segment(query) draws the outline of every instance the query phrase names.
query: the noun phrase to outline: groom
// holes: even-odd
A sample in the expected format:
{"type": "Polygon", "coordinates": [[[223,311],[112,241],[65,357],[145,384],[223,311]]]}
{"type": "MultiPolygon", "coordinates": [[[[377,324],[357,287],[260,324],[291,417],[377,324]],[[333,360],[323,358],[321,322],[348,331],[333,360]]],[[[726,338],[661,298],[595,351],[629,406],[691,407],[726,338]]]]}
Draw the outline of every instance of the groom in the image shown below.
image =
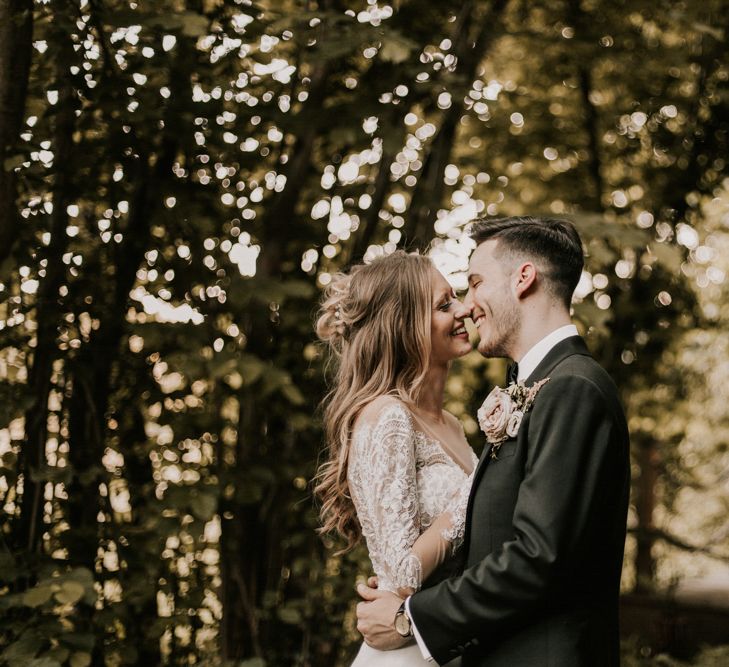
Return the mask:
{"type": "Polygon", "coordinates": [[[470,261],[466,301],[480,336],[478,351],[486,357],[509,357],[519,364],[515,380],[530,387],[545,379],[530,410],[526,412],[515,436],[503,441],[495,452],[487,445],[475,473],[468,508],[464,546],[465,565],[462,573],[403,600],[391,593],[360,586],[358,591],[366,601],[358,605],[358,628],[368,644],[381,649],[395,648],[415,638],[425,658],[443,664],[462,654],[463,667],[604,667],[619,665],[618,600],[629,491],[629,443],[626,423],[613,382],[594,360],[570,319],[570,301],[583,269],[581,240],[570,222],[527,217],[483,220],[474,223],[470,236],[478,243],[470,261]]]}

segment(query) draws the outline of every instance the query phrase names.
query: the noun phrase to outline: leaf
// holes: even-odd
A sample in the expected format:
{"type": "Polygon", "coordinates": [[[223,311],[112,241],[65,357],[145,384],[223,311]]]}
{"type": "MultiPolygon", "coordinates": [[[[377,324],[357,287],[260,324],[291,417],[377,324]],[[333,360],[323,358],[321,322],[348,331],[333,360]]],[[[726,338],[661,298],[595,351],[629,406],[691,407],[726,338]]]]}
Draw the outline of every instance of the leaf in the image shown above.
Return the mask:
{"type": "Polygon", "coordinates": [[[91,654],[86,652],[77,652],[72,655],[70,662],[70,667],[87,667],[91,664],[92,658],[91,654]]]}
{"type": "Polygon", "coordinates": [[[63,643],[71,647],[82,651],[89,652],[93,650],[95,639],[94,635],[90,633],[73,632],[61,636],[60,639],[63,643]]]}
{"type": "Polygon", "coordinates": [[[308,299],[314,296],[316,292],[315,287],[310,283],[303,280],[288,280],[283,283],[283,289],[286,295],[286,296],[294,298],[308,299]]]}
{"type": "Polygon", "coordinates": [[[608,322],[612,319],[613,315],[610,309],[603,310],[598,307],[592,299],[588,299],[580,303],[574,305],[574,310],[575,318],[583,322],[588,327],[594,328],[597,330],[604,330],[608,322]]]}
{"type": "Polygon", "coordinates": [[[251,385],[255,383],[262,375],[267,366],[263,361],[254,355],[244,354],[241,358],[239,365],[239,370],[243,377],[244,384],[251,385]]]}
{"type": "Polygon", "coordinates": [[[181,22],[182,34],[192,37],[199,37],[208,33],[209,29],[209,24],[207,18],[195,12],[187,11],[178,16],[181,22]]]}
{"type": "Polygon", "coordinates": [[[260,502],[263,496],[263,489],[261,484],[249,481],[238,486],[235,493],[235,498],[237,502],[243,505],[252,505],[260,502]]]}
{"type": "Polygon", "coordinates": [[[318,47],[312,54],[312,60],[319,62],[324,61],[328,61],[345,58],[355,52],[358,47],[358,40],[354,39],[342,39],[339,34],[336,38],[332,38],[320,41],[318,47]]]}
{"type": "Polygon", "coordinates": [[[31,469],[30,475],[32,480],[36,482],[48,482],[69,484],[73,476],[73,468],[68,465],[63,467],[55,466],[49,466],[45,465],[37,469],[31,469]]]}
{"type": "Polygon", "coordinates": [[[281,621],[288,624],[298,624],[302,622],[302,617],[300,611],[294,608],[288,607],[284,607],[278,610],[278,616],[281,621]]]}
{"type": "Polygon", "coordinates": [[[295,385],[291,384],[286,385],[282,386],[281,391],[287,400],[294,405],[301,405],[305,403],[305,398],[299,389],[295,385]]]}
{"type": "Polygon", "coordinates": [[[80,600],[85,594],[85,587],[80,583],[73,581],[66,581],[61,584],[61,589],[54,594],[57,601],[63,604],[74,604],[80,600]]]}
{"type": "Polygon", "coordinates": [[[6,158],[3,164],[4,170],[7,172],[11,171],[16,168],[21,166],[25,160],[25,155],[18,154],[7,158],[6,158]]]}
{"type": "Polygon", "coordinates": [[[191,499],[191,509],[194,516],[200,520],[207,521],[213,517],[217,508],[217,498],[215,495],[207,493],[198,493],[191,499]]]}
{"type": "Polygon", "coordinates": [[[655,242],[650,244],[648,250],[668,270],[673,273],[679,272],[683,259],[683,253],[676,245],[670,245],[666,243],[655,242]]]}
{"type": "MultiPolygon", "coordinates": [[[[1,460],[4,467],[10,468],[14,467],[16,463],[18,458],[16,452],[8,451],[0,457],[0,462],[1,460]]],[[[5,556],[12,558],[12,556],[3,552],[0,552],[0,563],[2,563],[2,558],[5,556]]],[[[2,569],[1,565],[0,569],[2,569]]]]}
{"type": "Polygon", "coordinates": [[[38,585],[23,594],[23,602],[26,606],[33,607],[38,607],[46,603],[51,597],[53,592],[50,585],[38,585]]]}
{"type": "Polygon", "coordinates": [[[724,40],[724,31],[720,28],[703,23],[699,22],[695,22],[693,25],[694,29],[701,33],[707,34],[713,37],[718,41],[721,42],[724,40]]]}
{"type": "Polygon", "coordinates": [[[379,56],[383,61],[398,64],[407,60],[410,56],[413,46],[409,40],[389,38],[383,41],[383,45],[379,52],[379,56]]]}
{"type": "Polygon", "coordinates": [[[226,376],[238,368],[238,360],[232,357],[226,358],[218,354],[210,363],[210,370],[209,372],[211,379],[219,379],[226,376]]]}
{"type": "Polygon", "coordinates": [[[255,658],[248,659],[238,663],[238,667],[266,667],[266,660],[257,657],[255,658]]]}
{"type": "Polygon", "coordinates": [[[271,303],[282,303],[285,299],[285,292],[281,284],[281,283],[271,281],[266,284],[258,282],[252,296],[257,302],[267,305],[271,303]]]}
{"type": "Polygon", "coordinates": [[[351,127],[334,126],[329,133],[329,138],[332,143],[336,145],[349,145],[355,142],[357,138],[357,131],[351,127]]]}
{"type": "Polygon", "coordinates": [[[587,245],[587,256],[590,266],[602,266],[614,263],[618,259],[618,254],[602,240],[598,239],[594,239],[587,245]]]}
{"type": "Polygon", "coordinates": [[[83,584],[85,587],[93,589],[94,583],[94,575],[88,568],[80,567],[75,568],[65,575],[65,578],[83,584]]]}
{"type": "Polygon", "coordinates": [[[283,386],[291,384],[291,379],[288,373],[278,368],[272,367],[268,367],[263,378],[262,396],[266,396],[276,391],[281,390],[283,386]]]}
{"type": "MultiPolygon", "coordinates": [[[[18,382],[9,382],[7,380],[0,382],[0,428],[6,428],[12,420],[21,415],[33,405],[33,398],[28,389],[26,384],[18,382]]],[[[15,374],[13,366],[8,366],[5,372],[7,377],[15,374]]],[[[5,274],[4,269],[0,269],[0,276],[5,274]]]]}
{"type": "Polygon", "coordinates": [[[55,647],[46,652],[45,656],[57,661],[62,664],[67,660],[70,654],[69,650],[65,648],[61,647],[55,647]]]}
{"type": "Polygon", "coordinates": [[[2,654],[2,658],[8,662],[19,661],[28,661],[33,658],[43,646],[43,641],[42,637],[32,630],[24,633],[20,638],[5,649],[2,654]]]}
{"type": "Polygon", "coordinates": [[[27,662],[27,667],[61,667],[61,663],[55,659],[49,656],[42,656],[35,659],[28,663],[27,662]]]}
{"type": "Polygon", "coordinates": [[[7,581],[11,581],[15,578],[16,568],[15,560],[12,554],[4,551],[0,551],[0,572],[2,572],[2,580],[7,581]]]}

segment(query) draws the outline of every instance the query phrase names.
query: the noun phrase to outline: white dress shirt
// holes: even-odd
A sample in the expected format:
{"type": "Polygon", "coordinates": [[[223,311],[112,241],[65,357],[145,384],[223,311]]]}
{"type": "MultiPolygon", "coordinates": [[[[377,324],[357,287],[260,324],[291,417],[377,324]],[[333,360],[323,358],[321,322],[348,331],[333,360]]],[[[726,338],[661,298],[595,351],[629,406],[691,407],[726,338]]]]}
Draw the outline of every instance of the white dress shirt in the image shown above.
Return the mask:
{"type": "Polygon", "coordinates": [[[526,380],[533,372],[553,347],[566,338],[579,335],[576,325],[570,324],[559,328],[553,331],[538,342],[519,360],[516,360],[518,364],[518,373],[517,380],[518,382],[526,380]]]}
{"type": "MultiPolygon", "coordinates": [[[[518,371],[517,382],[523,381],[528,378],[546,356],[558,343],[567,338],[580,335],[575,325],[569,324],[554,330],[534,345],[520,360],[516,360],[518,364],[518,371]]],[[[405,601],[406,612],[411,622],[412,631],[425,661],[435,662],[421,636],[410,614],[410,596],[405,601]]]]}

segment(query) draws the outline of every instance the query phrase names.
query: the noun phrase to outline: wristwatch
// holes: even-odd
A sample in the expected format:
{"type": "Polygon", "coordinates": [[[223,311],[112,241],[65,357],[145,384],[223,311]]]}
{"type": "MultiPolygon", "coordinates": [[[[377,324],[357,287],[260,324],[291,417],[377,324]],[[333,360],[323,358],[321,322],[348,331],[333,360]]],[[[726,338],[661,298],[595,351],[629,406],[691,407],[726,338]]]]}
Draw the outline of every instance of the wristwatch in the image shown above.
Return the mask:
{"type": "Polygon", "coordinates": [[[408,638],[413,636],[411,621],[406,610],[405,602],[403,602],[396,613],[394,621],[394,626],[399,635],[405,638],[408,638]]]}

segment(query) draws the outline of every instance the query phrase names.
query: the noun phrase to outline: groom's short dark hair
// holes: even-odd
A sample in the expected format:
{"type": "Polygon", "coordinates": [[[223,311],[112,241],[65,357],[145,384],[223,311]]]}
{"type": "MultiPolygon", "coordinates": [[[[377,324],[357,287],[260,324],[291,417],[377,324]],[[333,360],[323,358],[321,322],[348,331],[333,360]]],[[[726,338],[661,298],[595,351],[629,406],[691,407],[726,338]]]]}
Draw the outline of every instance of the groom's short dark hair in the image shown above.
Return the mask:
{"type": "Polygon", "coordinates": [[[546,264],[542,274],[549,291],[569,308],[573,293],[580,279],[584,263],[584,258],[581,240],[577,231],[571,222],[561,219],[524,216],[500,218],[484,218],[476,220],[472,225],[469,233],[471,238],[479,245],[488,240],[499,240],[497,256],[507,253],[516,256],[524,256],[546,264]]]}

